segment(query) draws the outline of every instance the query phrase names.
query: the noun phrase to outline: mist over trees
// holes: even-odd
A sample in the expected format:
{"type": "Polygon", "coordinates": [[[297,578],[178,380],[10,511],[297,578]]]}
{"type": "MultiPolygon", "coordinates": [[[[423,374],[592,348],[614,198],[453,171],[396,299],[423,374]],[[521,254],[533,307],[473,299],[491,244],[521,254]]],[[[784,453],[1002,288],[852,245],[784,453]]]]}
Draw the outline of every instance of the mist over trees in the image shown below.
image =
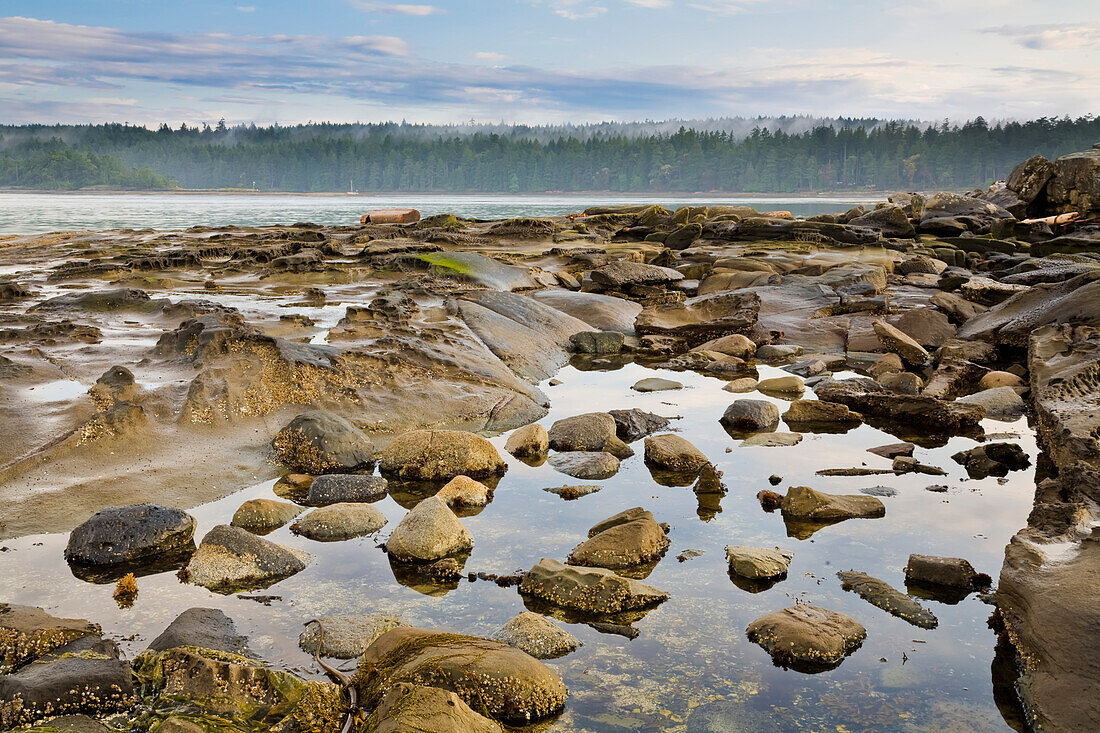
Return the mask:
{"type": "Polygon", "coordinates": [[[1100,142],[1100,120],[1092,115],[1075,119],[1057,118],[990,124],[980,117],[962,124],[798,117],[537,126],[373,124],[310,124],[291,126],[192,126],[149,128],[120,124],[77,126],[0,126],[0,187],[71,189],[93,186],[124,188],[253,189],[268,191],[332,192],[346,190],[351,182],[361,192],[704,192],[708,191],[793,193],[814,191],[968,189],[1004,178],[1015,164],[1037,153],[1052,158],[1100,142]]]}

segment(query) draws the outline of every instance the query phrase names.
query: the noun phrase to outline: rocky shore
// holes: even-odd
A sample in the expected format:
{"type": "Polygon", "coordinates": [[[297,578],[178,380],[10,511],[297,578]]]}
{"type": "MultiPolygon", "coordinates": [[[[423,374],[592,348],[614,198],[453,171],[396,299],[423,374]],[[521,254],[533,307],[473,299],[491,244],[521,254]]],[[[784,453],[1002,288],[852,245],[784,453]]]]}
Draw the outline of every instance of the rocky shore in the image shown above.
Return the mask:
{"type": "MultiPolygon", "coordinates": [[[[0,247],[0,501],[0,540],[47,532],[69,533],[64,557],[78,578],[109,583],[174,571],[182,583],[223,595],[265,591],[316,564],[314,553],[266,537],[281,529],[321,544],[376,536],[397,578],[410,587],[455,587],[480,539],[466,524],[508,487],[510,459],[554,469],[568,485],[546,489],[563,512],[575,511],[627,462],[644,464],[656,485],[693,488],[701,518],[715,515],[732,479],[757,483],[738,513],[776,511],[792,544],[845,520],[882,521],[892,487],[841,493],[744,476],[679,433],[670,417],[640,409],[584,410],[544,425],[556,376],[566,364],[593,370],[638,364],[663,371],[631,385],[637,394],[675,394],[685,388],[676,372],[721,380],[729,399],[712,427],[739,447],[794,449],[804,439],[870,426],[901,441],[871,449],[877,462],[849,468],[821,464],[820,476],[946,476],[926,452],[966,437],[952,468],[975,480],[1002,478],[1033,465],[1019,443],[990,432],[990,421],[1032,420],[1040,446],[1033,511],[1005,550],[991,623],[1013,649],[1017,694],[1032,730],[1075,731],[1100,726],[1097,507],[1100,503],[1100,147],[1053,161],[1026,160],[1003,182],[968,195],[899,193],[878,206],[804,219],[742,207],[597,207],[569,217],[476,221],[443,214],[407,224],[78,232],[11,238],[0,247]],[[277,496],[249,499],[198,536],[193,508],[275,478],[277,496]],[[391,522],[374,504],[391,496],[408,512],[391,522]]],[[[291,731],[497,730],[555,720],[571,694],[556,663],[582,646],[568,623],[630,638],[673,595],[649,577],[678,535],[642,491],[612,515],[584,516],[587,532],[570,551],[488,579],[518,595],[526,608],[491,637],[420,627],[383,613],[303,618],[302,649],[314,655],[326,681],[261,658],[223,611],[187,609],[131,660],[98,624],[0,600],[0,727],[56,731],[291,731]],[[321,660],[356,659],[354,672],[321,660]]],[[[940,624],[930,602],[987,591],[992,582],[966,560],[914,546],[903,576],[877,578],[854,566],[825,579],[861,602],[861,618],[810,603],[776,605],[743,628],[743,635],[793,674],[833,670],[867,641],[873,613],[925,630],[940,624]]],[[[759,546],[733,538],[703,551],[726,557],[737,592],[759,593],[786,581],[789,567],[813,545],[759,546]]]]}

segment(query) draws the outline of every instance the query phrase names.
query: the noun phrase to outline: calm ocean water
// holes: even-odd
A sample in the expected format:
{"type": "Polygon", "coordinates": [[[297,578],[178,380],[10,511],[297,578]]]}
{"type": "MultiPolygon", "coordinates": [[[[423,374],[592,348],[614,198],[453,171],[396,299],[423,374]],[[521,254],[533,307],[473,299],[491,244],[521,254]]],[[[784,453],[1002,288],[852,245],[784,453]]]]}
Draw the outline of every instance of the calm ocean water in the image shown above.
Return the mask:
{"type": "Polygon", "coordinates": [[[673,208],[683,205],[722,204],[748,204],[762,211],[785,208],[798,217],[842,211],[870,200],[857,197],[823,197],[805,198],[581,194],[577,195],[435,195],[413,194],[325,196],[296,195],[174,194],[138,194],[30,193],[0,192],[0,234],[26,234],[56,231],[131,228],[177,229],[197,225],[228,225],[257,226],[307,221],[327,225],[356,223],[363,212],[374,208],[415,207],[424,215],[450,213],[473,218],[496,219],[517,216],[553,216],[577,212],[594,205],[657,203],[673,208]]]}

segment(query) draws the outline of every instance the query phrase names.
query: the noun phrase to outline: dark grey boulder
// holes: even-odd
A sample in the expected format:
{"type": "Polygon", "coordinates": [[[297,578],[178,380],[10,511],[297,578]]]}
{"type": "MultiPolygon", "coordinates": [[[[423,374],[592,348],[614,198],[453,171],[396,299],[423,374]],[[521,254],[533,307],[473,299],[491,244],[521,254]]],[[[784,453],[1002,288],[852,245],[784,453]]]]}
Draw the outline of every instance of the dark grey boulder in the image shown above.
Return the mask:
{"type": "Polygon", "coordinates": [[[148,648],[155,651],[162,651],[177,647],[190,646],[236,654],[246,654],[249,639],[238,634],[235,624],[225,613],[218,609],[197,607],[185,610],[158,636],[150,643],[148,648]]]}
{"type": "Polygon", "coordinates": [[[196,525],[194,518],[182,510],[148,503],[129,506],[111,507],[100,511],[72,531],[65,552],[66,559],[71,563],[96,566],[138,563],[166,555],[177,554],[194,548],[193,537],[196,525]]]}
{"type": "Polygon", "coordinates": [[[616,331],[585,331],[572,334],[569,338],[571,348],[574,352],[584,354],[616,354],[621,351],[624,343],[624,334],[616,331]]]}
{"type": "Polygon", "coordinates": [[[608,414],[615,420],[617,436],[624,442],[629,443],[640,439],[665,428],[671,423],[668,419],[655,414],[644,411],[637,408],[626,410],[610,410],[608,414]]]}
{"type": "Polygon", "coordinates": [[[315,478],[309,488],[305,501],[306,505],[319,507],[337,503],[366,503],[378,501],[387,495],[388,483],[386,479],[380,476],[351,474],[325,474],[315,478]]]}
{"type": "Polygon", "coordinates": [[[720,421],[723,426],[727,431],[742,432],[763,432],[774,431],[778,425],[780,416],[778,408],[775,404],[764,400],[742,399],[734,402],[726,409],[720,421]]]}

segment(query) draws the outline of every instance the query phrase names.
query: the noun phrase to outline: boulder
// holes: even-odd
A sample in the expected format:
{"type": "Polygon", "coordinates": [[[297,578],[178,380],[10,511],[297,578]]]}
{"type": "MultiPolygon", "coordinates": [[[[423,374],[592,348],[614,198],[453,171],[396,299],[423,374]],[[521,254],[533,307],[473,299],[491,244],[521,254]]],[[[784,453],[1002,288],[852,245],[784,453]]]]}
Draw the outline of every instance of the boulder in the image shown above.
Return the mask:
{"type": "Polygon", "coordinates": [[[937,307],[958,324],[963,324],[987,310],[987,306],[976,303],[949,292],[940,291],[933,295],[930,301],[932,305],[937,307]]]}
{"type": "Polygon", "coordinates": [[[66,560],[74,564],[90,566],[105,566],[147,562],[162,557],[190,551],[194,546],[193,539],[196,523],[193,517],[181,510],[149,503],[129,506],[109,507],[98,512],[71,532],[65,551],[66,560]]]}
{"type": "Polygon", "coordinates": [[[312,655],[317,652],[320,656],[339,659],[351,659],[360,657],[378,637],[391,630],[404,625],[398,617],[390,614],[366,613],[328,616],[315,619],[307,623],[304,631],[300,634],[298,642],[301,649],[312,655]]]}
{"type": "Polygon", "coordinates": [[[955,402],[977,405],[984,409],[987,418],[1000,421],[1013,421],[1022,416],[1026,411],[1026,405],[1015,389],[1008,386],[1003,386],[983,390],[973,394],[958,398],[955,402]]]}
{"type": "Polygon", "coordinates": [[[684,338],[692,347],[723,336],[749,332],[756,324],[760,306],[760,297],[754,293],[746,291],[726,291],[690,298],[682,303],[668,303],[651,305],[644,308],[635,321],[635,330],[641,335],[664,335],[684,338]]]}
{"type": "Polygon", "coordinates": [[[746,399],[741,399],[732,403],[725,411],[720,421],[724,428],[728,431],[736,433],[765,432],[774,431],[779,424],[779,410],[776,405],[766,400],[746,399]]]}
{"type": "Polygon", "coordinates": [[[886,611],[916,626],[927,629],[935,628],[938,624],[938,620],[933,614],[907,595],[895,589],[887,583],[864,573],[851,570],[838,572],[837,576],[842,582],[843,590],[854,592],[873,605],[886,611]]]}
{"type": "Polygon", "coordinates": [[[698,223],[690,223],[669,232],[663,243],[667,249],[677,251],[689,248],[695,240],[699,238],[702,234],[702,226],[698,223]]]}
{"type": "Polygon", "coordinates": [[[944,235],[958,235],[967,231],[977,234],[988,234],[996,222],[1003,221],[1015,221],[1015,217],[1009,212],[996,204],[976,198],[947,192],[939,192],[926,201],[924,212],[916,229],[921,233],[944,235]]]}
{"type": "Polygon", "coordinates": [[[907,395],[918,395],[924,387],[924,381],[918,376],[910,372],[896,372],[879,375],[875,380],[889,391],[907,395]]]}
{"type": "Polygon", "coordinates": [[[1006,180],[1006,187],[1015,193],[1018,198],[1025,204],[1030,204],[1040,197],[1055,172],[1054,165],[1042,155],[1035,155],[1014,167],[1006,180]]]}
{"type": "Polygon", "coordinates": [[[757,447],[790,447],[796,445],[802,441],[803,436],[799,433],[785,432],[769,432],[765,433],[758,433],[750,435],[742,440],[741,446],[746,447],[756,446],[757,447]]]}
{"type": "Polygon", "coordinates": [[[248,638],[238,634],[235,623],[220,610],[211,608],[191,608],[184,611],[171,622],[168,627],[149,644],[148,649],[155,651],[162,651],[177,647],[196,647],[246,656],[248,648],[248,638]]]}
{"type": "Polygon", "coordinates": [[[674,269],[625,260],[619,260],[591,271],[592,281],[609,289],[618,290],[632,286],[645,285],[662,285],[680,281],[685,277],[674,269]]]}
{"type": "Polygon", "coordinates": [[[701,351],[711,351],[745,359],[751,358],[755,354],[757,347],[753,341],[743,334],[733,334],[711,340],[695,348],[701,351]]]}
{"type": "Polygon", "coordinates": [[[873,418],[887,422],[909,425],[919,425],[927,433],[938,434],[942,433],[955,434],[976,430],[984,416],[984,411],[980,406],[949,402],[925,395],[900,396],[869,380],[851,379],[847,380],[833,380],[817,384],[814,388],[819,399],[844,404],[862,414],[865,420],[873,418]]]}
{"type": "Polygon", "coordinates": [[[83,619],[58,618],[37,607],[0,603],[0,676],[14,668],[79,639],[91,636],[97,637],[102,633],[99,626],[83,619]]]}
{"type": "Polygon", "coordinates": [[[817,491],[807,487],[790,487],[780,506],[783,516],[802,521],[823,522],[832,522],[855,518],[876,518],[884,516],[886,511],[882,502],[877,497],[862,495],[835,495],[817,491]]]}
{"type": "Polygon", "coordinates": [[[453,509],[465,507],[482,507],[489,503],[493,494],[492,489],[480,482],[465,476],[457,476],[445,485],[436,493],[437,497],[443,500],[453,509]]]}
{"type": "Polygon", "coordinates": [[[748,625],[747,632],[749,640],[760,645],[772,656],[776,664],[800,671],[820,671],[838,666],[846,656],[856,650],[866,637],[866,629],[852,618],[840,613],[808,604],[799,604],[758,618],[748,625]]]}
{"type": "Polygon", "coordinates": [[[960,451],[952,456],[953,460],[966,468],[969,477],[973,479],[979,479],[991,476],[1005,477],[1010,471],[1024,470],[1031,465],[1030,460],[1027,455],[1018,445],[1010,443],[987,443],[965,451],[960,451]]]}
{"type": "Polygon", "coordinates": [[[616,354],[621,351],[624,343],[624,334],[616,331],[585,331],[572,334],[569,338],[569,342],[573,351],[582,354],[592,354],[597,355],[616,354]]]}
{"type": "Polygon", "coordinates": [[[266,534],[286,524],[299,515],[303,510],[294,504],[268,499],[252,499],[244,502],[236,511],[231,521],[232,526],[242,528],[256,534],[266,534]]]}
{"type": "Polygon", "coordinates": [[[293,470],[313,474],[332,473],[374,467],[374,445],[365,433],[340,416],[320,410],[313,410],[297,416],[273,438],[271,446],[278,460],[293,470]]]}
{"type": "Polygon", "coordinates": [[[129,707],[134,701],[134,690],[129,664],[121,658],[116,642],[88,635],[44,654],[16,671],[0,676],[0,724],[5,730],[26,725],[61,714],[87,714],[93,716],[105,716],[129,707]]]}
{"type": "Polygon", "coordinates": [[[632,385],[631,389],[643,393],[676,390],[683,389],[683,384],[675,381],[661,378],[644,378],[632,385]]]}
{"type": "Polygon", "coordinates": [[[614,419],[610,414],[603,412],[593,412],[574,416],[556,421],[551,427],[548,433],[550,448],[556,451],[604,451],[610,442],[613,448],[621,441],[617,441],[617,427],[614,419]]]}
{"type": "Polygon", "coordinates": [[[563,564],[551,559],[542,559],[526,574],[519,588],[520,594],[540,599],[556,606],[586,614],[603,615],[612,615],[627,611],[636,611],[654,606],[668,599],[668,594],[639,581],[621,576],[608,569],[580,567],[563,564]]]}
{"type": "Polygon", "coordinates": [[[915,238],[916,231],[902,207],[895,205],[888,205],[873,210],[861,216],[852,219],[847,223],[854,226],[860,226],[878,230],[883,237],[898,238],[915,238]]]}
{"type": "Polygon", "coordinates": [[[1029,286],[1010,284],[982,276],[974,276],[965,281],[959,288],[959,292],[966,299],[985,306],[992,306],[1000,303],[1018,294],[1025,293],[1029,290],[1029,286]]]}
{"type": "Polygon", "coordinates": [[[205,587],[216,592],[230,593],[242,589],[265,588],[304,569],[310,557],[306,552],[281,546],[254,535],[243,529],[226,525],[218,525],[208,532],[183,572],[188,582],[205,587]]]}
{"type": "Polygon", "coordinates": [[[577,479],[588,480],[597,480],[609,478],[617,473],[620,463],[618,458],[607,452],[569,451],[554,454],[550,456],[549,463],[556,470],[577,479]]]}
{"type": "Polygon", "coordinates": [[[576,292],[560,289],[552,288],[536,291],[531,294],[532,298],[587,323],[590,327],[602,331],[614,331],[629,335],[634,335],[634,321],[643,307],[634,302],[620,298],[596,293],[576,292]]]}
{"type": "Polygon", "coordinates": [[[668,419],[655,414],[644,411],[637,408],[627,410],[612,410],[608,412],[616,422],[616,434],[623,442],[630,443],[667,427],[671,423],[668,419]]]}
{"type": "Polygon", "coordinates": [[[567,564],[614,569],[628,568],[653,562],[663,556],[671,543],[665,533],[651,515],[609,526],[575,547],[567,560],[567,564]]]}
{"type": "Polygon", "coordinates": [[[794,395],[799,396],[803,394],[805,390],[805,386],[802,380],[796,376],[792,375],[790,376],[777,377],[760,380],[757,385],[757,389],[762,392],[778,394],[788,396],[794,395]]]}
{"type": "Polygon", "coordinates": [[[389,484],[383,477],[358,474],[325,474],[315,478],[309,485],[305,503],[310,506],[321,507],[338,503],[369,503],[378,501],[386,496],[389,484]]]}
{"type": "Polygon", "coordinates": [[[505,474],[507,466],[490,442],[473,433],[450,430],[414,430],[398,436],[381,454],[380,469],[382,473],[409,480],[440,481],[463,475],[478,479],[505,474]]]}
{"type": "Polygon", "coordinates": [[[1049,203],[1056,211],[1078,211],[1085,215],[1100,208],[1100,149],[1094,148],[1085,151],[1073,153],[1057,158],[1053,164],[1053,174],[1046,187],[1046,196],[1049,203]]]}
{"type": "Polygon", "coordinates": [[[545,455],[549,449],[549,438],[547,430],[541,424],[533,423],[517,430],[510,435],[505,445],[505,451],[518,458],[539,458],[545,455]]]}
{"type": "Polygon", "coordinates": [[[962,558],[936,556],[917,554],[911,554],[905,569],[906,584],[920,584],[970,590],[989,586],[991,580],[989,576],[976,571],[968,561],[962,558]]]}
{"type": "Polygon", "coordinates": [[[399,683],[388,688],[382,696],[377,706],[357,730],[361,733],[416,733],[422,731],[429,731],[473,733],[505,733],[499,723],[476,712],[453,692],[437,688],[403,683],[399,683]]]}
{"type": "Polygon", "coordinates": [[[465,527],[441,498],[434,496],[423,500],[410,510],[394,530],[386,543],[386,551],[397,560],[407,562],[427,562],[470,551],[473,546],[473,538],[465,527]]]}
{"type": "Polygon", "coordinates": [[[960,328],[959,338],[974,339],[1026,348],[1029,335],[1039,327],[1067,323],[1100,323],[1100,271],[1093,271],[1063,282],[1036,285],[993,307],[969,320],[960,328]]]}
{"type": "Polygon", "coordinates": [[[723,386],[723,390],[732,393],[746,393],[756,391],[758,382],[755,378],[746,377],[744,378],[734,379],[723,386]]]}
{"type": "Polygon", "coordinates": [[[862,422],[862,416],[845,405],[841,404],[818,400],[799,400],[792,401],[787,411],[783,415],[783,420],[789,425],[822,425],[835,424],[850,425],[862,422]]]}
{"type": "Polygon", "coordinates": [[[649,466],[674,472],[692,473],[697,472],[709,461],[701,451],[681,436],[669,433],[661,435],[647,437],[644,444],[645,448],[644,452],[645,462],[649,466]]]}
{"type": "Polygon", "coordinates": [[[698,478],[692,489],[695,494],[707,494],[722,495],[726,494],[728,490],[722,481],[723,472],[717,469],[713,463],[708,462],[701,467],[698,478]]]}
{"type": "Polygon", "coordinates": [[[990,371],[984,375],[979,381],[979,386],[984,390],[993,389],[1003,387],[1009,387],[1017,391],[1026,390],[1026,385],[1023,379],[1015,374],[1005,371],[990,371]]]}
{"type": "Polygon", "coordinates": [[[549,659],[561,657],[575,650],[582,645],[577,638],[540,614],[524,611],[511,619],[493,635],[494,639],[519,649],[537,659],[549,659]]]}
{"type": "Polygon", "coordinates": [[[369,504],[359,503],[336,503],[314,509],[293,524],[290,529],[295,533],[316,541],[328,542],[345,540],[375,533],[381,530],[388,521],[379,509],[369,504]]]}
{"type": "Polygon", "coordinates": [[[401,627],[381,635],[361,656],[353,681],[367,709],[377,706],[386,691],[400,683],[423,684],[454,693],[466,703],[501,721],[517,724],[527,724],[557,713],[564,705],[567,693],[561,677],[551,669],[524,652],[501,642],[464,635],[401,627]]]}
{"type": "Polygon", "coordinates": [[[764,548],[745,545],[726,546],[725,550],[730,572],[747,579],[754,580],[763,580],[786,577],[793,553],[774,548],[764,548]]]}
{"type": "Polygon", "coordinates": [[[873,323],[874,330],[884,348],[899,355],[907,363],[914,366],[924,365],[930,358],[929,353],[915,340],[897,328],[880,320],[873,323]]]}

